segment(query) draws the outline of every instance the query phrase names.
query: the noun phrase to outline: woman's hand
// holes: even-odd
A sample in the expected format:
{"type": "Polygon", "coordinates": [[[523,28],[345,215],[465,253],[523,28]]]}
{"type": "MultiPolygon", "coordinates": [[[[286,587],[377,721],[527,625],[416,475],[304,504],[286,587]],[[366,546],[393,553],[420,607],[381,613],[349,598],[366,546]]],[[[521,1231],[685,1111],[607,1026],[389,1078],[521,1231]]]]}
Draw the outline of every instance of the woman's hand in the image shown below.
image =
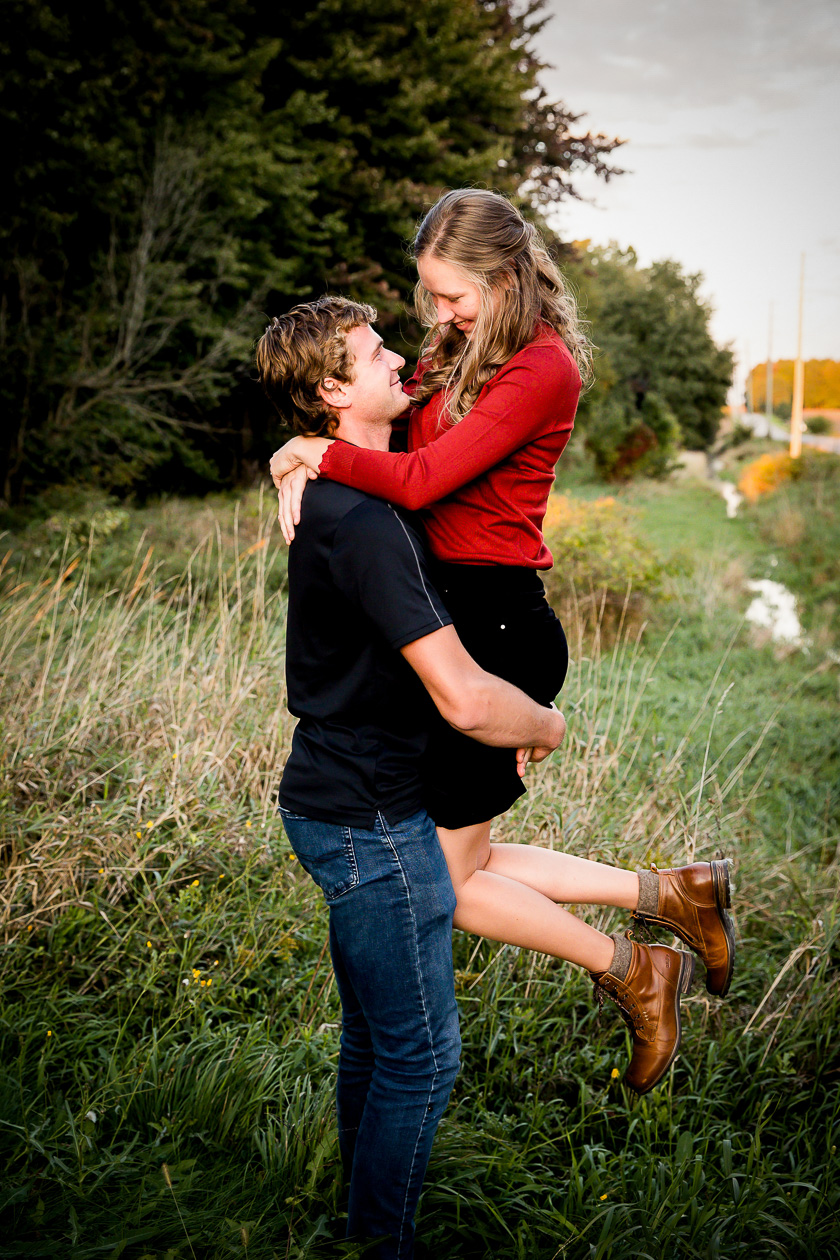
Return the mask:
{"type": "Polygon", "coordinates": [[[302,464],[297,464],[293,469],[280,478],[278,492],[278,520],[287,545],[293,541],[295,534],[295,526],[300,522],[300,511],[303,493],[308,480],[317,478],[317,474],[302,464]]]}
{"type": "Polygon", "coordinates": [[[316,476],[320,463],[333,440],[324,438],[296,436],[273,454],[269,465],[271,476],[279,492],[283,476],[302,465],[306,467],[316,476]]]}

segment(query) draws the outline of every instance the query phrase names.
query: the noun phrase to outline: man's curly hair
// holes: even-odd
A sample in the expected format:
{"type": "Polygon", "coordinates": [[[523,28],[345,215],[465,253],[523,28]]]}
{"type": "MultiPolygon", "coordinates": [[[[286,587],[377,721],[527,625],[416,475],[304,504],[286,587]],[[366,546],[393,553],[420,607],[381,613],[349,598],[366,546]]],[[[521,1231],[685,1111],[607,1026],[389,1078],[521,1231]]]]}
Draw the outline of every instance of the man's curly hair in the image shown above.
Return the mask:
{"type": "Polygon", "coordinates": [[[295,306],[286,314],[273,319],[256,345],[256,363],[260,380],[267,395],[295,433],[307,436],[333,437],[340,419],[321,397],[319,387],[328,376],[349,384],[354,379],[352,355],[345,336],[354,328],[373,323],[378,317],[374,307],[337,296],[326,295],[311,302],[295,306]]]}

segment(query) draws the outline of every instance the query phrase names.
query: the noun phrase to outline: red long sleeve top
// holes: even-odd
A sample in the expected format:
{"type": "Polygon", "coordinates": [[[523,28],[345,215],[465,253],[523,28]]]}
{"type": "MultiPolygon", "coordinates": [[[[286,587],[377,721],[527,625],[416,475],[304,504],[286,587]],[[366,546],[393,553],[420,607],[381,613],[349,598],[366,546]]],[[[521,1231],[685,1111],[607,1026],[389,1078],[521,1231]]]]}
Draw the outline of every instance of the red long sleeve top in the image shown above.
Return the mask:
{"type": "MultiPolygon", "coordinates": [[[[442,391],[436,394],[422,407],[412,407],[408,419],[408,452],[366,450],[338,440],[329,447],[320,465],[320,474],[411,510],[421,510],[430,546],[435,557],[446,562],[549,568],[553,559],[543,539],[542,527],[556,463],[570,438],[580,391],[580,376],[573,357],[557,333],[545,326],[530,343],[510,359],[483,388],[469,413],[455,425],[446,417],[442,391]]],[[[422,364],[405,389],[410,392],[422,375],[422,364]]]]}

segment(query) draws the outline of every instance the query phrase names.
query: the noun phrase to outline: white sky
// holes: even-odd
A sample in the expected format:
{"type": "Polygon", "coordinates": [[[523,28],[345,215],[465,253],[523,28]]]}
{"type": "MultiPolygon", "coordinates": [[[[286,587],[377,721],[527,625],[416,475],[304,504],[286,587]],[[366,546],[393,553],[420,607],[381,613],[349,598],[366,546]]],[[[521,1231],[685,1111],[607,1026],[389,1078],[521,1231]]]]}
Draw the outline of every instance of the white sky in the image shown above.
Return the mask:
{"type": "Polygon", "coordinates": [[[840,359],[840,4],[837,0],[677,0],[547,0],[552,19],[537,37],[536,50],[551,67],[540,76],[549,94],[586,116],[577,126],[627,138],[614,160],[629,172],[606,183],[586,175],[577,177],[577,189],[595,203],[567,201],[558,206],[556,224],[564,238],[634,246],[643,266],[659,258],[672,258],[705,276],[703,291],[713,307],[712,333],[718,341],[732,343],[740,364],[736,380],[743,380],[743,364],[766,360],[769,313],[773,303],[773,358],[795,356],[800,254],[806,252],[803,357],[840,359]]]}

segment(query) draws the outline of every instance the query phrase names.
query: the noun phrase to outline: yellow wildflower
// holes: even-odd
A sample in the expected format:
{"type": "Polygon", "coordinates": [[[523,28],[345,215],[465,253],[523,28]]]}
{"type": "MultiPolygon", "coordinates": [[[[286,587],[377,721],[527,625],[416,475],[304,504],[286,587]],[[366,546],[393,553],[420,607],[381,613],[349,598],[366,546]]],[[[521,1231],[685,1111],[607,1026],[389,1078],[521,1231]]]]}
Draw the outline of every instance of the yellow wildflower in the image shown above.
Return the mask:
{"type": "Polygon", "coordinates": [[[616,1079],[620,1076],[620,1072],[617,1068],[613,1068],[610,1075],[612,1080],[616,1079]]]}
{"type": "Polygon", "coordinates": [[[600,1201],[602,1201],[606,1200],[608,1196],[605,1192],[604,1194],[600,1196],[600,1201]]]}

